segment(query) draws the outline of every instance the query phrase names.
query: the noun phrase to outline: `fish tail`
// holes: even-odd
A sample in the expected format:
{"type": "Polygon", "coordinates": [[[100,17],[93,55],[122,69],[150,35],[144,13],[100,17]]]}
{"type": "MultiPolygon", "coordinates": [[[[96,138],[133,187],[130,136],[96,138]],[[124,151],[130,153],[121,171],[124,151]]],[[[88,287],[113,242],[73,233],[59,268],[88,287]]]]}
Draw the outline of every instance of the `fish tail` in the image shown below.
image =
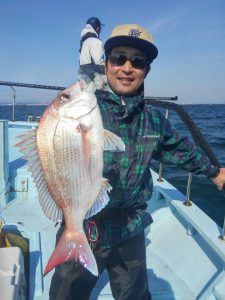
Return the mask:
{"type": "Polygon", "coordinates": [[[73,232],[65,230],[62,235],[57,245],[48,262],[44,272],[44,277],[48,273],[54,268],[58,265],[64,262],[71,261],[73,260],[81,263],[86,269],[90,271],[93,275],[98,276],[98,270],[95,258],[89,245],[84,232],[73,232]]]}

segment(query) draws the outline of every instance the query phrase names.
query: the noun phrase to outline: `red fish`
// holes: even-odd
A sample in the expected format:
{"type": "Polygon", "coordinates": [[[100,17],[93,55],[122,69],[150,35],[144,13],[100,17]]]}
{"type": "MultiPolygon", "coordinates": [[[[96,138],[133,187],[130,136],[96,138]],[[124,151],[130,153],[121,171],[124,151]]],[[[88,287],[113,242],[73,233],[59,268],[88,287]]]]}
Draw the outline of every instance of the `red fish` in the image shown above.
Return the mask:
{"type": "Polygon", "coordinates": [[[103,129],[102,121],[96,98],[93,92],[81,87],[81,83],[77,83],[66,89],[47,107],[40,120],[38,128],[21,136],[22,141],[17,145],[24,154],[37,186],[40,204],[46,216],[55,222],[64,218],[65,222],[65,227],[57,246],[50,258],[44,272],[44,276],[55,267],[60,264],[67,261],[72,260],[78,261],[93,274],[97,276],[98,271],[96,262],[83,230],[83,223],[84,219],[94,215],[107,205],[109,200],[108,193],[111,187],[107,180],[103,176],[103,150],[120,151],[125,151],[125,146],[121,139],[113,133],[103,129]]]}

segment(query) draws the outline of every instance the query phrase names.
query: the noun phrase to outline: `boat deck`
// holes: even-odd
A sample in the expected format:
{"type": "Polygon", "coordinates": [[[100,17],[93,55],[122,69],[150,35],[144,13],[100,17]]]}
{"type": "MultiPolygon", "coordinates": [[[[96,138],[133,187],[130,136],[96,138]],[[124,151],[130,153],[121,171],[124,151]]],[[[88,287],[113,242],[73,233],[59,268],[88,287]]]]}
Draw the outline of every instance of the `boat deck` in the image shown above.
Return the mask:
{"type": "MultiPolygon", "coordinates": [[[[208,243],[188,221],[181,218],[181,212],[178,211],[180,202],[183,205],[180,200],[172,200],[179,206],[168,205],[168,201],[161,197],[157,199],[156,195],[150,201],[149,211],[151,212],[154,221],[150,228],[146,229],[146,242],[147,264],[149,283],[149,287],[151,291],[153,300],[174,299],[190,300],[195,299],[217,299],[210,291],[217,281],[219,286],[221,280],[225,281],[224,268],[224,261],[215,253],[215,249],[209,247],[208,243]],[[210,297],[206,296],[209,292],[210,297]]],[[[30,239],[31,268],[31,281],[33,284],[30,288],[30,299],[48,299],[48,293],[53,271],[43,278],[42,274],[48,260],[54,248],[57,229],[54,224],[45,217],[40,207],[37,196],[27,198],[25,193],[21,192],[1,213],[2,218],[6,220],[8,225],[13,224],[17,225],[23,234],[30,239]]],[[[108,278],[105,272],[101,277],[91,296],[90,300],[99,299],[112,299],[108,278]]],[[[218,238],[221,232],[212,220],[212,233],[216,237],[219,247],[218,252],[222,250],[225,257],[225,245],[218,238]]],[[[202,212],[196,207],[187,208],[181,205],[181,211],[187,209],[194,210],[198,219],[198,213],[202,215],[202,212]]],[[[156,178],[156,173],[152,172],[155,180],[156,178]]],[[[184,196],[178,193],[180,198],[184,196]]],[[[163,182],[169,186],[169,183],[163,182]]],[[[206,215],[203,216],[208,219],[206,215]]]]}
{"type": "MultiPolygon", "coordinates": [[[[146,231],[146,246],[149,286],[153,300],[191,300],[195,299],[210,300],[225,300],[225,242],[219,239],[222,229],[195,205],[187,207],[183,205],[184,195],[166,181],[162,182],[157,181],[158,174],[151,170],[154,183],[154,193],[149,202],[148,210],[152,215],[154,223],[146,231]]],[[[30,251],[29,300],[47,300],[53,270],[43,278],[43,271],[55,245],[55,238],[58,227],[46,218],[42,211],[38,201],[36,188],[30,175],[20,158],[21,154],[13,146],[17,135],[37,125],[33,124],[28,125],[24,123],[17,127],[14,123],[9,123],[9,149],[14,149],[8,153],[10,167],[9,172],[11,182],[15,185],[14,199],[5,205],[0,202],[0,215],[6,222],[8,226],[16,226],[29,241],[30,251]]],[[[99,279],[90,299],[113,299],[106,271],[99,279]]]]}

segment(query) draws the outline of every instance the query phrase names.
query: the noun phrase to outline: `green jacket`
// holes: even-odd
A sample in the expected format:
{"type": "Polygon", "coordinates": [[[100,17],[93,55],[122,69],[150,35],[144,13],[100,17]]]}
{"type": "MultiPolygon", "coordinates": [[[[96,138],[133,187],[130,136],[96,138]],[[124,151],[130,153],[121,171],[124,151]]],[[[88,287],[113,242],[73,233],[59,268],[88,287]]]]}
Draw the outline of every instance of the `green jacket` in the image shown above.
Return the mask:
{"type": "Polygon", "coordinates": [[[126,146],[125,152],[118,152],[104,151],[104,177],[108,179],[110,184],[113,188],[109,195],[110,201],[106,208],[104,209],[93,218],[97,223],[99,231],[99,241],[103,247],[111,247],[119,242],[135,235],[142,231],[152,222],[152,218],[145,210],[147,206],[147,201],[151,198],[153,187],[150,169],[152,159],[173,163],[183,169],[198,174],[203,174],[209,177],[215,172],[215,168],[210,163],[206,155],[187,138],[180,137],[173,126],[169,122],[161,113],[143,102],[143,97],[139,96],[133,96],[125,97],[107,92],[98,91],[96,94],[103,121],[104,128],[109,130],[121,137],[126,146]]]}

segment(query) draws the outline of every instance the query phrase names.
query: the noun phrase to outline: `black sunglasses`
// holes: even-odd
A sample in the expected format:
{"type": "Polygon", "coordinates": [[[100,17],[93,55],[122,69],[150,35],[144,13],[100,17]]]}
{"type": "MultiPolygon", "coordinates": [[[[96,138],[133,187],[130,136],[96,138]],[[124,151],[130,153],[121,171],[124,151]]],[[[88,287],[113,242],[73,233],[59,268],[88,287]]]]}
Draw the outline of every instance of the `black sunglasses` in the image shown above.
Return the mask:
{"type": "Polygon", "coordinates": [[[133,68],[140,69],[148,68],[149,64],[149,63],[146,58],[142,57],[144,56],[134,55],[128,58],[128,55],[120,53],[111,53],[108,58],[109,58],[110,63],[115,66],[122,66],[125,64],[127,60],[129,60],[133,68]]]}

